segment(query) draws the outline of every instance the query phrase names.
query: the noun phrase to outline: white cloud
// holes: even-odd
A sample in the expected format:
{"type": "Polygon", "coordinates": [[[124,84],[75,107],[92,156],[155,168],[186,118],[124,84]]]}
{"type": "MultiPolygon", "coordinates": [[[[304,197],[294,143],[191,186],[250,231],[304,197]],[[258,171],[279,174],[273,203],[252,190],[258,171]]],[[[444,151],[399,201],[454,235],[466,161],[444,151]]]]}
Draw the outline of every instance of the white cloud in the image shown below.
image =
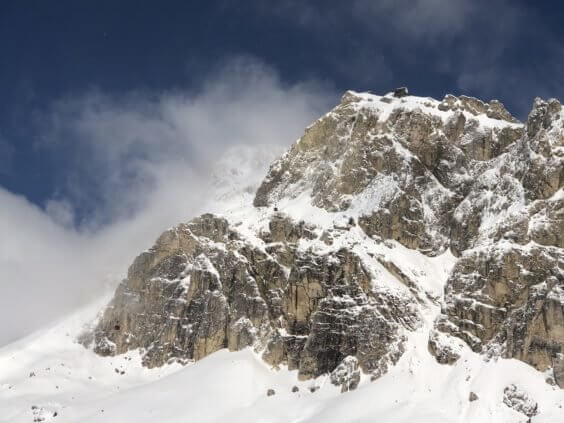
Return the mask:
{"type": "Polygon", "coordinates": [[[49,199],[45,205],[45,212],[51,219],[55,223],[61,226],[66,227],[72,227],[75,219],[73,207],[69,201],[65,199],[61,200],[49,199]]]}
{"type": "Polygon", "coordinates": [[[42,210],[22,198],[0,189],[0,281],[2,292],[0,299],[0,320],[7,323],[0,330],[0,345],[25,334],[100,294],[113,288],[135,255],[149,247],[161,231],[202,211],[211,184],[225,196],[239,186],[256,185],[274,153],[288,146],[299,137],[307,125],[330,107],[335,94],[314,83],[282,84],[273,70],[254,60],[236,59],[212,74],[198,93],[176,92],[156,94],[136,92],[120,97],[97,92],[61,99],[41,120],[42,140],[38,148],[61,150],[71,163],[66,183],[42,210]],[[94,212],[76,228],[70,224],[75,214],[74,206],[88,204],[94,212]]]}
{"type": "Polygon", "coordinates": [[[51,113],[42,119],[44,137],[39,148],[65,148],[65,155],[71,159],[72,172],[61,190],[71,196],[75,203],[92,206],[100,213],[100,219],[125,217],[148,201],[147,196],[165,179],[181,178],[187,184],[196,178],[203,177],[220,152],[233,145],[256,144],[286,145],[295,139],[313,118],[326,110],[333,95],[314,83],[301,83],[285,87],[273,71],[260,62],[246,58],[240,58],[231,61],[210,76],[198,93],[188,93],[179,91],[157,94],[137,92],[118,97],[98,92],[62,99],[55,104],[51,113]]]}

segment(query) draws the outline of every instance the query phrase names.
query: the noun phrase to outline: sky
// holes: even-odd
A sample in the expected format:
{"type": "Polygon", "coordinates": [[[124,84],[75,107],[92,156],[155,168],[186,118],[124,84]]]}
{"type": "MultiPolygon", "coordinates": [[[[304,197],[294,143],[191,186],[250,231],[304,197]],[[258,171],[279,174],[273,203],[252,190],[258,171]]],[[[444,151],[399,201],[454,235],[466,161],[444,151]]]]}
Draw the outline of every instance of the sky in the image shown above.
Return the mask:
{"type": "Polygon", "coordinates": [[[150,246],[160,231],[201,211],[212,170],[222,163],[234,166],[240,161],[251,168],[248,184],[257,184],[269,161],[250,159],[237,148],[274,152],[289,147],[311,121],[332,108],[346,89],[384,93],[404,84],[415,95],[441,98],[448,93],[471,95],[487,101],[496,97],[518,118],[525,120],[535,96],[564,98],[564,28],[564,6],[557,2],[437,0],[261,1],[68,1],[45,2],[1,0],[0,5],[0,281],[0,321],[8,316],[12,323],[0,328],[0,345],[24,335],[105,290],[112,290],[134,256],[150,246]]]}

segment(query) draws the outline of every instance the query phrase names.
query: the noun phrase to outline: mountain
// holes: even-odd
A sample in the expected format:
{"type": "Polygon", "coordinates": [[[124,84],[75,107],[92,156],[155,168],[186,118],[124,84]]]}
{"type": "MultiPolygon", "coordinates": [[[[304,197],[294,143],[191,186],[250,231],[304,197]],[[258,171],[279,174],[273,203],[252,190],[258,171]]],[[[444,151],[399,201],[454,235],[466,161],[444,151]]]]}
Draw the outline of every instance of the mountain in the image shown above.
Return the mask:
{"type": "MultiPolygon", "coordinates": [[[[381,96],[348,91],[337,106],[306,129],[304,136],[272,164],[253,197],[247,188],[242,195],[237,182],[221,183],[223,204],[215,210],[163,232],[152,248],[138,255],[108,305],[88,328],[73,331],[84,348],[74,344],[56,354],[69,356],[80,369],[80,355],[101,375],[108,362],[120,364],[106,385],[123,376],[128,392],[102,396],[99,388],[81,388],[90,402],[68,411],[81,421],[105,421],[92,401],[110,404],[113,419],[124,421],[179,421],[190,417],[195,421],[282,421],[455,421],[554,421],[564,417],[564,286],[564,114],[558,101],[537,99],[525,125],[519,122],[496,100],[486,103],[472,97],[447,95],[442,101],[408,95],[405,89],[381,96]],[[152,395],[162,389],[180,399],[165,397],[152,401],[152,395]],[[183,398],[209,404],[181,408],[183,398]],[[118,401],[135,402],[137,397],[147,404],[125,405],[118,401]],[[204,398],[214,396],[214,407],[204,398]]],[[[19,349],[0,350],[0,367],[19,349]]]]}

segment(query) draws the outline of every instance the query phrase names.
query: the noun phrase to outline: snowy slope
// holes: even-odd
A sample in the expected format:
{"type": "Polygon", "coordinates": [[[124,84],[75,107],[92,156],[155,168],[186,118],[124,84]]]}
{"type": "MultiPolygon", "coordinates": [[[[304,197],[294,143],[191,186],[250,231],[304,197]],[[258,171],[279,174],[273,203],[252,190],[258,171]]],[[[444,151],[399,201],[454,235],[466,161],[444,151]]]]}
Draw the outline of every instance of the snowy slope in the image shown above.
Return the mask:
{"type": "Polygon", "coordinates": [[[503,404],[503,389],[510,384],[521,386],[536,401],[541,412],[533,422],[558,422],[564,415],[564,391],[546,384],[542,374],[518,360],[487,361],[465,348],[462,358],[453,366],[439,365],[427,351],[428,327],[422,327],[411,335],[406,353],[389,373],[374,382],[364,379],[357,390],[342,394],[325,377],[298,383],[296,372],[271,369],[249,349],[238,352],[220,351],[196,363],[184,367],[173,365],[151,370],[141,367],[138,356],[131,354],[102,359],[73,340],[100,304],[96,305],[51,328],[0,350],[0,422],[12,423],[31,422],[38,417],[57,422],[224,422],[360,422],[386,421],[401,422],[524,422],[526,417],[503,404]],[[478,400],[469,403],[470,391],[478,394],[478,400]],[[277,391],[274,396],[266,397],[268,388],[277,391]],[[312,386],[319,386],[319,391],[309,392],[312,386]],[[300,387],[297,393],[292,392],[293,385],[300,387]]]}
{"type": "MultiPolygon", "coordinates": [[[[405,353],[386,375],[372,382],[365,374],[358,389],[343,394],[323,376],[315,380],[297,381],[297,371],[271,369],[251,348],[237,352],[220,351],[184,367],[176,364],[150,370],[141,366],[139,354],[135,353],[112,357],[100,357],[76,342],[78,335],[88,326],[108,298],[104,299],[56,325],[0,350],[0,423],[32,422],[36,418],[59,422],[225,422],[365,422],[381,421],[400,422],[524,422],[528,418],[503,404],[503,389],[511,383],[521,387],[538,403],[540,413],[533,422],[557,422],[564,417],[564,391],[547,384],[542,374],[518,360],[489,361],[462,345],[462,357],[452,366],[438,364],[427,348],[428,335],[440,306],[432,301],[426,301],[422,326],[409,335],[405,353]],[[470,391],[478,394],[478,400],[469,402],[470,391]],[[275,389],[275,395],[267,397],[267,389],[275,389]],[[294,386],[299,388],[298,393],[291,392],[294,386]]],[[[455,259],[448,251],[438,257],[430,258],[394,242],[386,245],[365,240],[355,246],[382,255],[403,266],[406,273],[419,269],[415,276],[418,284],[433,297],[442,295],[442,289],[455,259]]],[[[250,234],[256,232],[269,211],[237,207],[224,213],[233,222],[240,222],[250,234]]],[[[295,200],[286,206],[300,210],[302,219],[315,212],[295,200]]],[[[331,224],[344,218],[338,214],[325,216],[317,214],[317,222],[331,224]]],[[[347,233],[347,239],[364,236],[359,230],[347,233]]],[[[389,283],[398,283],[390,277],[389,283]]]]}

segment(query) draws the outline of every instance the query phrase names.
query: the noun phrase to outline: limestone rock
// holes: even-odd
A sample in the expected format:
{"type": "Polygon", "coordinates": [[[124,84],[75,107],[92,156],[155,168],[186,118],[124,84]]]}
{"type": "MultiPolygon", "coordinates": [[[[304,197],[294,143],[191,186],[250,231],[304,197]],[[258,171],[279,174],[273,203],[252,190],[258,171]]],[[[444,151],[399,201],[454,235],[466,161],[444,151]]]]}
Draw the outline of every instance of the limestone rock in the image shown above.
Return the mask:
{"type": "Polygon", "coordinates": [[[436,359],[439,364],[453,364],[460,358],[460,354],[463,347],[460,342],[457,342],[456,338],[449,336],[442,332],[432,330],[429,337],[428,347],[429,351],[436,359]]]}
{"type": "Polygon", "coordinates": [[[382,96],[347,91],[335,108],[308,127],[299,141],[271,166],[246,213],[246,224],[208,213],[163,233],[150,250],[138,255],[94,330],[81,338],[84,344],[92,343],[97,354],[113,355],[140,348],[145,366],[154,367],[173,361],[194,361],[223,348],[235,350],[252,347],[270,366],[297,369],[300,380],[327,374],[344,390],[355,388],[362,372],[378,378],[403,355],[406,332],[422,326],[422,309],[441,309],[429,333],[428,350],[440,364],[454,364],[468,344],[475,353],[522,360],[541,371],[553,371],[555,383],[564,388],[564,112],[558,100],[536,100],[525,124],[518,123],[496,99],[486,103],[472,97],[447,95],[442,101],[411,96],[402,90],[382,96]],[[396,247],[403,252],[417,250],[416,264],[450,250],[457,260],[446,281],[443,298],[420,283],[423,271],[390,252],[396,247]]]}
{"type": "Polygon", "coordinates": [[[530,248],[491,248],[486,250],[468,251],[460,259],[447,282],[445,298],[446,302],[445,314],[449,324],[444,324],[444,318],[437,320],[438,329],[462,338],[475,352],[486,351],[493,346],[504,345],[504,356],[518,358],[543,371],[553,366],[554,359],[564,348],[564,257],[554,249],[538,246],[530,248]]]}
{"type": "Polygon", "coordinates": [[[552,363],[555,383],[562,388],[564,388],[564,353],[558,353],[553,356],[552,363]]]}
{"type": "Polygon", "coordinates": [[[527,393],[520,389],[516,385],[511,385],[507,386],[504,390],[503,403],[514,410],[527,416],[528,417],[532,417],[538,414],[538,405],[527,393]]]}
{"type": "Polygon", "coordinates": [[[341,386],[341,392],[345,392],[356,389],[360,381],[360,371],[358,361],[354,356],[347,356],[342,361],[331,373],[330,377],[331,383],[337,386],[341,386]]]}
{"type": "Polygon", "coordinates": [[[275,204],[285,198],[292,198],[304,192],[311,191],[311,205],[330,211],[361,210],[358,223],[371,236],[376,235],[386,239],[394,239],[408,247],[433,255],[448,247],[451,221],[457,205],[466,196],[475,176],[482,174],[481,163],[497,157],[521,138],[524,132],[523,126],[502,112],[502,105],[496,101],[487,106],[473,98],[447,99],[458,112],[445,117],[441,111],[440,103],[431,99],[420,100],[394,97],[383,97],[347,92],[338,106],[307,129],[302,138],[280,159],[273,164],[255,196],[254,205],[260,207],[275,204]]]}
{"type": "Polygon", "coordinates": [[[331,372],[347,357],[354,356],[359,368],[366,372],[373,372],[386,362],[391,348],[401,341],[401,329],[414,326],[418,320],[416,312],[405,314],[406,305],[388,293],[374,290],[371,277],[356,254],[344,249],[323,255],[298,250],[295,241],[306,234],[304,226],[275,214],[270,222],[270,240],[284,241],[292,257],[288,269],[262,248],[252,243],[232,228],[225,219],[208,214],[165,232],[152,249],[140,255],[134,262],[93,333],[94,350],[101,355],[113,355],[140,348],[143,352],[143,364],[149,367],[159,366],[170,361],[198,360],[222,348],[237,350],[250,346],[263,353],[264,360],[274,366],[286,363],[290,369],[298,369],[300,379],[307,379],[331,372]]]}
{"type": "Polygon", "coordinates": [[[475,116],[480,114],[484,114],[488,117],[493,119],[516,123],[517,119],[512,116],[505,108],[503,104],[497,100],[492,100],[487,104],[473,97],[464,96],[456,97],[450,94],[445,96],[441,103],[438,105],[438,109],[442,111],[465,111],[475,116]]]}
{"type": "Polygon", "coordinates": [[[399,87],[401,88],[396,88],[393,92],[394,97],[399,98],[407,96],[409,94],[408,89],[407,87],[399,87]]]}

